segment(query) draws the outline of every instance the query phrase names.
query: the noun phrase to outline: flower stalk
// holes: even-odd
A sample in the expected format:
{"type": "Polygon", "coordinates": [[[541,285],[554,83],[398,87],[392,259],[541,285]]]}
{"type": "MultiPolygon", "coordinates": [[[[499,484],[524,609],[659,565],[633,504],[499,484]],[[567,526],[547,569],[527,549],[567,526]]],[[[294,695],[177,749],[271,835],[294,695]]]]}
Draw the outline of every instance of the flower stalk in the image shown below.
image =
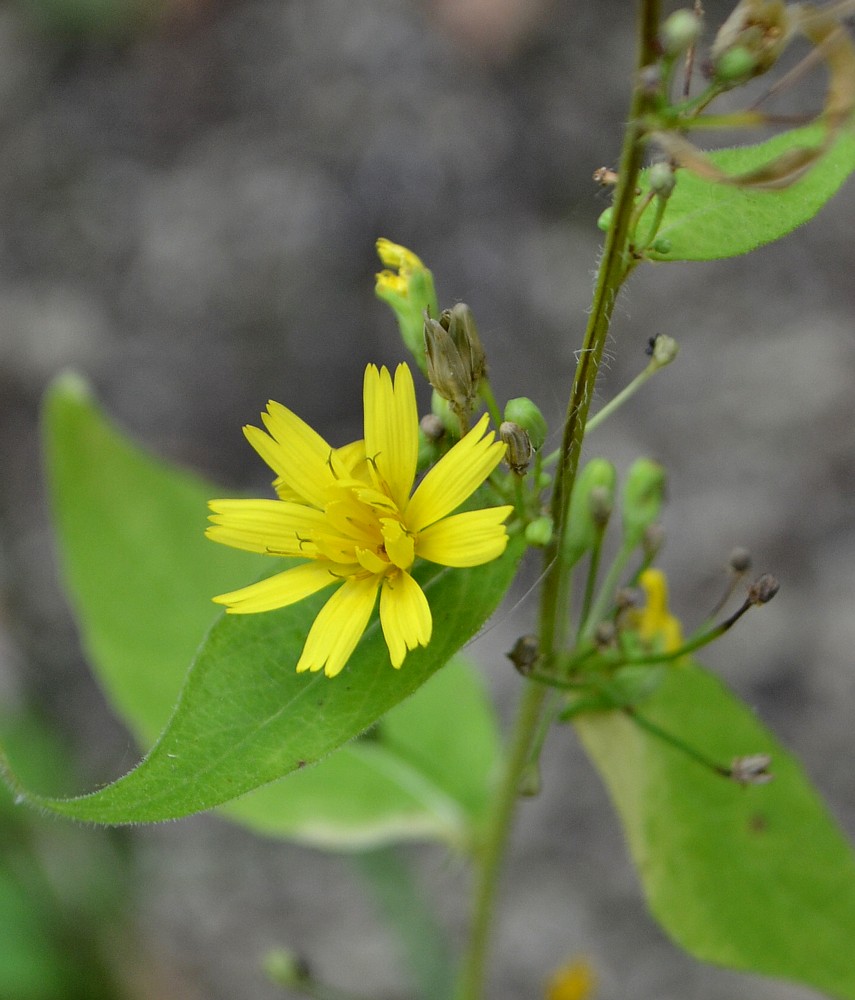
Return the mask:
{"type": "MultiPolygon", "coordinates": [[[[612,219],[599,269],[594,298],[566,413],[561,450],[557,463],[551,509],[556,531],[544,555],[545,574],[539,619],[539,638],[542,655],[549,657],[565,642],[568,617],[564,603],[566,577],[571,569],[563,543],[569,506],[578,468],[590,405],[619,290],[636,263],[629,253],[630,224],[634,205],[636,187],[643,160],[643,120],[650,98],[638,82],[634,90],[621,158],[612,219]]],[[[479,1000],[484,995],[487,953],[499,874],[514,815],[522,772],[530,759],[548,688],[526,681],[503,779],[497,792],[476,879],[471,935],[460,978],[456,1000],[479,1000]]],[[[660,12],[659,0],[640,0],[638,11],[638,74],[655,59],[660,12]]]]}

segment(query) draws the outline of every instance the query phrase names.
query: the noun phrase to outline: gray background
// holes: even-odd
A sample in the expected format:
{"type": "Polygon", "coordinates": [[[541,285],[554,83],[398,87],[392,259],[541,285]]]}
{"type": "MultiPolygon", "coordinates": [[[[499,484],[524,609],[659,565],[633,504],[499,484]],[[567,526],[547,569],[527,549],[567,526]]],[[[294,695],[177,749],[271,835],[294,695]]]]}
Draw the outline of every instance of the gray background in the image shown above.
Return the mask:
{"type": "MultiPolygon", "coordinates": [[[[382,234],[415,248],[434,269],[442,301],[469,301],[480,321],[498,397],[529,394],[541,405],[557,436],[601,242],[594,220],[608,203],[589,175],[618,154],[632,60],[632,4],[506,0],[250,0],[202,3],[179,5],[163,25],[120,42],[59,40],[36,32],[13,6],[0,9],[0,578],[0,694],[8,707],[36,699],[65,735],[88,788],[132,765],[136,752],[88,675],[57,579],[38,456],[37,413],[41,394],[57,372],[71,366],[87,375],[108,412],[138,441],[227,485],[267,489],[267,474],[239,432],[271,396],[285,402],[334,441],[359,433],[361,369],[368,360],[391,365],[404,357],[390,316],[373,295],[374,239],[382,234]]],[[[641,453],[660,458],[671,470],[665,565],[678,611],[691,626],[715,601],[728,551],[739,542],[783,582],[779,598],[715,647],[706,659],[799,754],[849,834],[855,834],[855,785],[852,778],[855,620],[853,233],[855,200],[850,184],[814,223],[774,247],[728,263],[642,267],[620,302],[598,398],[608,400],[643,366],[647,337],[665,331],[681,342],[680,360],[593,438],[590,447],[623,466],[641,453]]],[[[136,996],[263,1000],[280,995],[259,973],[258,957],[274,943],[304,948],[327,977],[379,997],[401,995],[401,974],[365,890],[346,859],[257,839],[210,817],[134,832],[142,877],[135,908],[141,926],[136,996]]],[[[506,881],[490,998],[537,997],[547,972],[571,953],[587,952],[599,969],[603,996],[687,1000],[807,998],[810,992],[700,966],[679,953],[648,918],[610,806],[570,732],[561,731],[546,747],[544,793],[521,808],[506,881]]],[[[531,598],[500,616],[474,650],[507,718],[518,684],[502,654],[534,620],[531,598]]],[[[434,848],[409,851],[458,942],[466,923],[461,864],[434,848]]],[[[727,7],[709,3],[712,24],[727,7]]]]}

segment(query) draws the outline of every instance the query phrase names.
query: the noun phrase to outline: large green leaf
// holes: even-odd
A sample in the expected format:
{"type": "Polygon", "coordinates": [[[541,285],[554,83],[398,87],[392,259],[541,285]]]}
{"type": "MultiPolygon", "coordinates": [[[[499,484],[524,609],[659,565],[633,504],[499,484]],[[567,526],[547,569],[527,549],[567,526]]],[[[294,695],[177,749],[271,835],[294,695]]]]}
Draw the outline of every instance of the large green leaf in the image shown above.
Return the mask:
{"type": "MultiPolygon", "coordinates": [[[[790,186],[781,190],[754,190],[703,180],[687,169],[679,169],[676,186],[669,200],[657,236],[659,247],[666,239],[671,246],[666,252],[646,251],[652,259],[666,261],[718,259],[740,255],[780,238],[814,217],[855,169],[855,133],[850,129],[842,133],[831,148],[805,175],[790,186]]],[[[736,175],[756,169],[786,151],[802,146],[817,146],[822,138],[821,126],[813,125],[790,131],[759,144],[719,150],[709,154],[710,159],[727,174],[736,175]]],[[[655,209],[652,204],[644,212],[637,231],[643,235],[655,209]]]]}
{"type": "MultiPolygon", "coordinates": [[[[215,615],[210,596],[245,581],[254,559],[202,539],[206,499],[222,491],[152,458],[128,442],[102,418],[78,379],[66,378],[52,390],[46,410],[45,435],[63,563],[93,663],[106,692],[145,746],[165,726],[194,650],[215,615]]],[[[374,740],[357,742],[310,768],[231,803],[227,814],[261,832],[303,840],[322,846],[363,846],[404,837],[435,836],[462,844],[478,825],[485,805],[487,785],[499,751],[493,714],[470,670],[457,664],[387,717],[374,740]]],[[[498,564],[503,570],[493,579],[492,598],[485,593],[473,617],[451,615],[451,621],[463,626],[461,642],[477,627],[510,578],[515,557],[513,553],[498,564]]],[[[315,612],[306,606],[291,623],[292,642],[302,637],[315,612]]],[[[227,781],[219,792],[239,795],[227,781]]],[[[435,666],[449,655],[447,640],[435,666]]],[[[238,663],[236,684],[242,692],[242,671],[238,663]]],[[[443,626],[434,607],[437,635],[443,626]]],[[[292,674],[293,662],[278,669],[292,674]]],[[[227,630],[234,617],[220,623],[227,630]]]]}
{"type": "Polygon", "coordinates": [[[575,723],[585,747],[606,782],[619,813],[652,913],[678,944],[701,960],[797,981],[847,1000],[855,999],[855,967],[850,950],[855,936],[855,860],[851,849],[794,757],[785,751],[751,711],[711,675],[696,667],[671,670],[664,685],[638,708],[645,718],[728,767],[734,757],[760,752],[772,754],[774,781],[765,785],[742,787],[721,777],[618,712],[581,716],[575,723]]]}
{"type": "Polygon", "coordinates": [[[460,849],[473,848],[486,815],[492,779],[500,761],[501,750],[495,718],[478,676],[457,656],[414,695],[384,716],[372,738],[349,743],[322,761],[220,808],[225,815],[248,824],[257,832],[296,840],[327,848],[360,848],[402,839],[440,839],[460,849]]]}

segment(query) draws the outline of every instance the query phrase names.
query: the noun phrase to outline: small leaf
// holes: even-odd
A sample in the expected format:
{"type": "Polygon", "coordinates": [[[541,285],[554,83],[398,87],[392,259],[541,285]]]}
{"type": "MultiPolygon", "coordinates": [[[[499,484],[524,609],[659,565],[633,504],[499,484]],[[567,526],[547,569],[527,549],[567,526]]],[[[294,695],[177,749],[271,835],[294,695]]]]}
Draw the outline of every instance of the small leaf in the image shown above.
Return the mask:
{"type": "Polygon", "coordinates": [[[752,711],[724,689],[717,679],[696,666],[671,669],[663,686],[637,709],[646,719],[727,767],[738,756],[762,752],[771,754],[774,778],[769,784],[743,787],[718,775],[617,712],[582,716],[573,721],[584,745],[604,779],[618,811],[653,915],[680,946],[700,959],[734,968],[797,981],[845,1000],[855,999],[855,975],[850,946],[855,937],[855,856],[798,763],[757,720],[752,711]]]}
{"type": "MultiPolygon", "coordinates": [[[[826,202],[831,199],[855,168],[855,131],[846,128],[826,154],[801,178],[785,189],[770,191],[749,190],[703,180],[685,168],[678,171],[676,186],[667,204],[656,242],[669,248],[666,254],[651,248],[645,252],[651,259],[665,261],[720,259],[740,255],[781,238],[815,216],[826,202]]],[[[736,175],[751,171],[789,150],[819,145],[825,136],[821,125],[813,125],[789,131],[759,144],[719,150],[709,154],[709,158],[727,174],[736,175]]],[[[643,235],[650,224],[654,208],[652,204],[643,213],[636,232],[643,235]]],[[[645,173],[639,183],[645,191],[645,173]]]]}

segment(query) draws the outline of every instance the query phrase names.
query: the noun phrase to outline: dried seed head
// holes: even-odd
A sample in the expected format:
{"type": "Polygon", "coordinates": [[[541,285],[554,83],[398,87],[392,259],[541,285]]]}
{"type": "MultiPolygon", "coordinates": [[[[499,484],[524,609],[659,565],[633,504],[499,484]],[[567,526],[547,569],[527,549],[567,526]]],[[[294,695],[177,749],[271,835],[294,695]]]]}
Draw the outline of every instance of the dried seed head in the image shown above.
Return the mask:
{"type": "Polygon", "coordinates": [[[499,436],[506,446],[506,461],[512,472],[520,477],[526,473],[533,453],[531,442],[527,432],[517,424],[509,421],[504,421],[499,428],[499,436]]]}
{"type": "Polygon", "coordinates": [[[749,588],[747,598],[748,602],[752,605],[761,605],[766,603],[772,599],[778,592],[780,585],[777,579],[771,574],[767,574],[762,575],[755,580],[749,588]]]}
{"type": "Polygon", "coordinates": [[[532,672],[540,656],[539,641],[537,636],[529,634],[519,637],[511,650],[506,654],[519,672],[525,676],[532,672]]]}

